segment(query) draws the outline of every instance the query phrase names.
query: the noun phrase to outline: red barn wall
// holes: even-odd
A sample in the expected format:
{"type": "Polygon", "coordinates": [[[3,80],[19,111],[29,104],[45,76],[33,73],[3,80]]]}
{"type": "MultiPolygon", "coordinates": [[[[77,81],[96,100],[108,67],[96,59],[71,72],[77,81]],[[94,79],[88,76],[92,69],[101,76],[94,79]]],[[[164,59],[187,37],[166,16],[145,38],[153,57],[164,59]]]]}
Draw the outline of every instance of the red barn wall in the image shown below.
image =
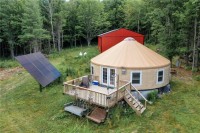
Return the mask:
{"type": "Polygon", "coordinates": [[[124,28],[120,29],[119,29],[115,31],[110,32],[103,34],[98,37],[98,45],[100,52],[104,52],[105,51],[111,47],[115,45],[123,40],[128,37],[132,37],[137,41],[142,44],[144,44],[144,36],[135,32],[133,32],[129,30],[123,29],[124,28]]]}
{"type": "Polygon", "coordinates": [[[98,45],[99,51],[102,51],[102,38],[100,37],[98,37],[98,45]]]}

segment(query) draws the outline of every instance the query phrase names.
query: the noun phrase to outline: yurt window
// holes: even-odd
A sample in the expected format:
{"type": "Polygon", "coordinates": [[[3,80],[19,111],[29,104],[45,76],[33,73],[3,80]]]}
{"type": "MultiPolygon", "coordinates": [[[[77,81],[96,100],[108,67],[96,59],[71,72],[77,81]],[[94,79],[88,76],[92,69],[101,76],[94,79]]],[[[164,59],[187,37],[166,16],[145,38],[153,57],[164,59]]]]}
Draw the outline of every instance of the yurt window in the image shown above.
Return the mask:
{"type": "Polygon", "coordinates": [[[134,85],[141,85],[142,76],[142,72],[140,71],[133,71],[131,74],[131,83],[134,85]]]}
{"type": "Polygon", "coordinates": [[[91,66],[91,73],[93,76],[94,72],[94,66],[91,66]]]}
{"type": "Polygon", "coordinates": [[[164,80],[164,70],[162,69],[163,70],[158,70],[157,75],[157,83],[162,83],[164,80]]]}

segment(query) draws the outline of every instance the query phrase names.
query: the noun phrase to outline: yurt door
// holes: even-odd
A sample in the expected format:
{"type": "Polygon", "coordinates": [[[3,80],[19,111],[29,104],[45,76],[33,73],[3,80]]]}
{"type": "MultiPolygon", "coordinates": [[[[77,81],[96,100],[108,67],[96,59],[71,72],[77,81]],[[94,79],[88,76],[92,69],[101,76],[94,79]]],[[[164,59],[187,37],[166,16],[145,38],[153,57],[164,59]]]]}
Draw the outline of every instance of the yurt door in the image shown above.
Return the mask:
{"type": "Polygon", "coordinates": [[[115,80],[116,82],[116,70],[112,68],[107,68],[103,67],[102,70],[102,84],[105,85],[113,87],[115,87],[115,82],[116,84],[115,80]]]}

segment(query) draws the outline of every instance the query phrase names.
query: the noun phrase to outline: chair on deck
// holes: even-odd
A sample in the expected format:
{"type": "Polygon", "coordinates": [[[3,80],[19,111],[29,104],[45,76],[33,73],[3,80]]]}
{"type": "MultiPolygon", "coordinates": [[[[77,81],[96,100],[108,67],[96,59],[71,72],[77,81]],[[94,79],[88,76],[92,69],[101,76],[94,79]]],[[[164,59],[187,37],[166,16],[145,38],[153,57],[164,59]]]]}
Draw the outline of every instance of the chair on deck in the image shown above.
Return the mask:
{"type": "Polygon", "coordinates": [[[82,87],[89,88],[89,78],[88,77],[84,77],[83,76],[82,81],[80,85],[82,87]]]}

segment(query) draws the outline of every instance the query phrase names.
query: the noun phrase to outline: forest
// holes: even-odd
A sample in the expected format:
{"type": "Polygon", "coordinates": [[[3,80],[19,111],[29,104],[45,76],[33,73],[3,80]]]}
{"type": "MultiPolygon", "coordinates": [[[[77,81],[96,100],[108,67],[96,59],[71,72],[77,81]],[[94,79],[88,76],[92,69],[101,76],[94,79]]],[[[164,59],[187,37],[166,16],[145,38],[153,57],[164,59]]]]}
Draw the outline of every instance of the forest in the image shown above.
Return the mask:
{"type": "Polygon", "coordinates": [[[54,52],[60,52],[63,48],[67,48],[80,47],[78,46],[97,44],[97,35],[110,30],[121,28],[126,28],[145,35],[145,45],[151,44],[154,45],[159,45],[159,51],[162,51],[164,55],[172,61],[175,56],[184,59],[187,65],[192,67],[192,70],[198,70],[200,59],[200,0],[0,0],[0,58],[13,58],[17,55],[26,54],[40,51],[46,54],[54,52]]]}

